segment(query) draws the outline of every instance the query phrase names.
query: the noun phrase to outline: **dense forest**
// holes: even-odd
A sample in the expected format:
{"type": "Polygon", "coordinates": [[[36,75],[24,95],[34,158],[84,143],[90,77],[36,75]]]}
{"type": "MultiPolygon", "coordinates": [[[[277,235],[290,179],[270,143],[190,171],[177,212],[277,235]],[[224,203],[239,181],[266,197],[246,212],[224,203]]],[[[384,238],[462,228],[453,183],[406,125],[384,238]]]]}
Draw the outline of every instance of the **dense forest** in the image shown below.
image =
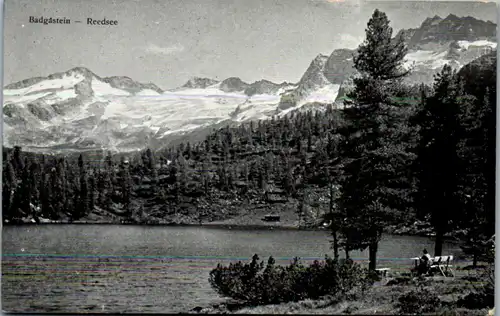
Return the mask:
{"type": "Polygon", "coordinates": [[[391,40],[392,32],[384,13],[375,13],[368,25],[366,40],[361,46],[354,65],[360,74],[342,109],[333,104],[325,104],[322,109],[313,111],[297,111],[285,116],[215,130],[202,141],[186,142],[160,150],[147,149],[138,153],[98,156],[81,154],[77,157],[28,153],[17,147],[3,150],[3,221],[13,223],[25,218],[77,221],[92,214],[108,213],[129,223],[158,223],[165,219],[182,218],[189,222],[207,222],[239,215],[241,208],[265,208],[278,213],[292,208],[300,216],[306,213],[306,207],[324,208],[324,220],[330,221],[336,257],[340,250],[370,249],[371,268],[375,267],[374,255],[385,226],[428,219],[436,234],[435,256],[441,254],[441,244],[446,233],[455,230],[463,230],[464,248],[478,260],[486,241],[494,234],[496,91],[496,51],[480,58],[456,71],[445,65],[432,85],[406,85],[402,79],[407,74],[399,68],[407,50],[402,38],[391,40]]]}

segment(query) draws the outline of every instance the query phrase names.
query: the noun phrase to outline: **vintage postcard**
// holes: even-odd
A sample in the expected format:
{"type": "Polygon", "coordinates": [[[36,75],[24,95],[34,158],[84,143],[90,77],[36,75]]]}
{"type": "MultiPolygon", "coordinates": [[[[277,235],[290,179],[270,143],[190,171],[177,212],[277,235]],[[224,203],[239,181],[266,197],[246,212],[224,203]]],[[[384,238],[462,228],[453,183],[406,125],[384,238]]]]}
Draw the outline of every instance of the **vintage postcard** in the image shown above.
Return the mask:
{"type": "Polygon", "coordinates": [[[2,160],[2,310],[6,312],[41,313],[199,313],[441,314],[446,312],[485,315],[494,311],[497,8],[495,2],[471,1],[251,0],[4,0],[2,160]]]}

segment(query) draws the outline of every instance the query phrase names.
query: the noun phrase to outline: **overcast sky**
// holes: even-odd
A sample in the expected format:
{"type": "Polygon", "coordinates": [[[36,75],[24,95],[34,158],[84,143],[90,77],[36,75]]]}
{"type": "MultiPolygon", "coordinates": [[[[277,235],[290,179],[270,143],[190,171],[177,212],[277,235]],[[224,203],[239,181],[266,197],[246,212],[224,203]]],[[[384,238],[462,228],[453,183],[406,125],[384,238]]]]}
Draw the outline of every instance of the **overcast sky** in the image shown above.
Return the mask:
{"type": "Polygon", "coordinates": [[[178,87],[193,76],[208,77],[221,80],[234,75],[248,82],[263,79],[279,82],[286,81],[297,82],[313,58],[320,53],[330,54],[333,49],[345,47],[354,48],[362,41],[365,27],[369,17],[376,7],[387,13],[395,32],[402,28],[418,27],[425,18],[436,15],[444,17],[451,13],[461,16],[471,16],[496,23],[496,8],[494,3],[485,4],[480,2],[419,2],[399,1],[373,2],[326,0],[127,0],[120,1],[98,0],[5,0],[4,27],[4,85],[27,78],[62,72],[77,66],[84,66],[103,77],[121,75],[128,76],[142,82],[152,82],[165,89],[178,87]],[[87,18],[118,20],[119,25],[103,27],[82,24],[58,25],[28,24],[29,16],[60,17],[83,21],[87,18]]]}

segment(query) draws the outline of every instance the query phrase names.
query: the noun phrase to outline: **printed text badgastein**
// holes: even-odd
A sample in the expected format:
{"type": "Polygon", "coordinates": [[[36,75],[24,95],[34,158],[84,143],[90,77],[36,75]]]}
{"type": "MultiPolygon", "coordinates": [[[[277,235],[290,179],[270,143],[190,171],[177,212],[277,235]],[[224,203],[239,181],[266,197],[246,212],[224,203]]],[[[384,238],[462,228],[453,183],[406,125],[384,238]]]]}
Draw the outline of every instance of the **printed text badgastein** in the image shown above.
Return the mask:
{"type": "Polygon", "coordinates": [[[49,17],[51,18],[42,17],[44,16],[38,17],[30,16],[29,19],[29,23],[38,23],[46,25],[51,24],[71,24],[71,20],[64,17],[65,18],[55,18],[49,17]]]}

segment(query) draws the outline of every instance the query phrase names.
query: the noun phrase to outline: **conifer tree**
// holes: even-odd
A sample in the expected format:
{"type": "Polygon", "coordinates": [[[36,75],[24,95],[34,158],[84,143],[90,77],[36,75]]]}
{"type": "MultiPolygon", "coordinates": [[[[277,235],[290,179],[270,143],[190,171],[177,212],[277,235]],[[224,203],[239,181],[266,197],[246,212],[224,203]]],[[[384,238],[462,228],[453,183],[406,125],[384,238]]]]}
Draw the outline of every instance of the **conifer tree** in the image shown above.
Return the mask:
{"type": "Polygon", "coordinates": [[[44,217],[51,218],[53,216],[50,203],[50,199],[51,195],[49,181],[50,181],[49,176],[49,171],[46,165],[46,161],[45,156],[42,156],[41,167],[41,173],[39,177],[39,201],[42,213],[44,217]]]}
{"type": "Polygon", "coordinates": [[[16,190],[17,182],[13,165],[11,159],[8,155],[4,161],[3,175],[2,178],[2,208],[3,218],[10,220],[14,217],[17,211],[18,210],[14,208],[13,199],[16,190]]]}
{"type": "Polygon", "coordinates": [[[209,165],[208,161],[205,160],[202,165],[201,176],[202,183],[203,185],[203,190],[206,197],[209,193],[210,183],[209,165]]]}
{"type": "Polygon", "coordinates": [[[23,164],[23,168],[21,174],[21,184],[19,192],[19,196],[21,197],[21,209],[25,215],[31,214],[31,203],[32,191],[32,187],[30,179],[30,166],[29,162],[26,157],[23,164]]]}
{"type": "Polygon", "coordinates": [[[78,185],[74,185],[77,190],[75,193],[75,199],[76,203],[72,218],[75,220],[77,220],[83,217],[88,214],[89,210],[89,203],[88,199],[89,193],[87,171],[83,159],[83,157],[80,153],[78,160],[78,185]]]}
{"type": "Polygon", "coordinates": [[[460,141],[459,157],[463,162],[463,170],[461,170],[460,189],[464,198],[463,202],[464,208],[459,227],[465,229],[465,242],[462,248],[466,254],[473,255],[473,266],[477,266],[478,260],[486,258],[490,250],[489,240],[495,232],[495,198],[492,188],[495,188],[494,172],[495,168],[493,154],[495,150],[495,126],[491,123],[494,116],[495,105],[490,103],[491,95],[487,87],[483,99],[470,96],[462,97],[461,108],[461,122],[463,136],[460,141]]]}
{"type": "Polygon", "coordinates": [[[111,209],[115,189],[114,186],[114,165],[111,154],[109,151],[105,159],[105,168],[103,176],[103,183],[102,183],[105,194],[103,194],[102,204],[107,210],[111,209]]]}
{"type": "Polygon", "coordinates": [[[96,203],[96,195],[97,191],[96,180],[96,173],[94,169],[94,172],[90,175],[88,180],[89,186],[89,197],[88,195],[89,203],[89,211],[91,212],[95,209],[96,203]]]}
{"type": "Polygon", "coordinates": [[[378,246],[384,227],[396,221],[400,206],[400,200],[405,198],[407,189],[400,178],[406,166],[405,161],[410,158],[404,145],[398,145],[402,121],[391,99],[391,87],[398,83],[398,79],[403,77],[409,72],[402,67],[407,49],[402,37],[392,39],[392,29],[385,13],[375,10],[367,26],[365,40],[358,49],[358,54],[353,59],[360,76],[354,80],[355,89],[348,96],[353,102],[351,108],[344,110],[348,123],[343,132],[345,140],[341,150],[346,159],[344,170],[345,176],[341,183],[342,193],[340,199],[340,205],[347,217],[342,229],[347,245],[347,250],[369,247],[370,269],[376,269],[376,257],[378,246]]]}
{"type": "Polygon", "coordinates": [[[22,148],[19,146],[14,146],[14,150],[12,159],[12,163],[17,176],[20,176],[21,173],[24,168],[24,164],[21,156],[22,148]]]}
{"type": "Polygon", "coordinates": [[[418,158],[415,162],[417,167],[418,189],[415,200],[421,214],[429,214],[436,234],[434,255],[439,257],[442,253],[442,246],[445,233],[449,232],[452,227],[452,221],[457,220],[462,209],[463,199],[459,189],[461,166],[461,161],[458,154],[460,138],[460,123],[459,118],[460,102],[464,102],[460,82],[455,73],[450,66],[446,65],[436,77],[434,87],[434,93],[425,100],[424,106],[418,115],[420,123],[420,139],[417,151],[418,158]]]}
{"type": "Polygon", "coordinates": [[[127,162],[123,156],[120,162],[120,172],[121,194],[121,198],[126,216],[127,217],[131,217],[131,201],[132,185],[132,181],[129,170],[129,165],[128,160],[127,162]]]}

